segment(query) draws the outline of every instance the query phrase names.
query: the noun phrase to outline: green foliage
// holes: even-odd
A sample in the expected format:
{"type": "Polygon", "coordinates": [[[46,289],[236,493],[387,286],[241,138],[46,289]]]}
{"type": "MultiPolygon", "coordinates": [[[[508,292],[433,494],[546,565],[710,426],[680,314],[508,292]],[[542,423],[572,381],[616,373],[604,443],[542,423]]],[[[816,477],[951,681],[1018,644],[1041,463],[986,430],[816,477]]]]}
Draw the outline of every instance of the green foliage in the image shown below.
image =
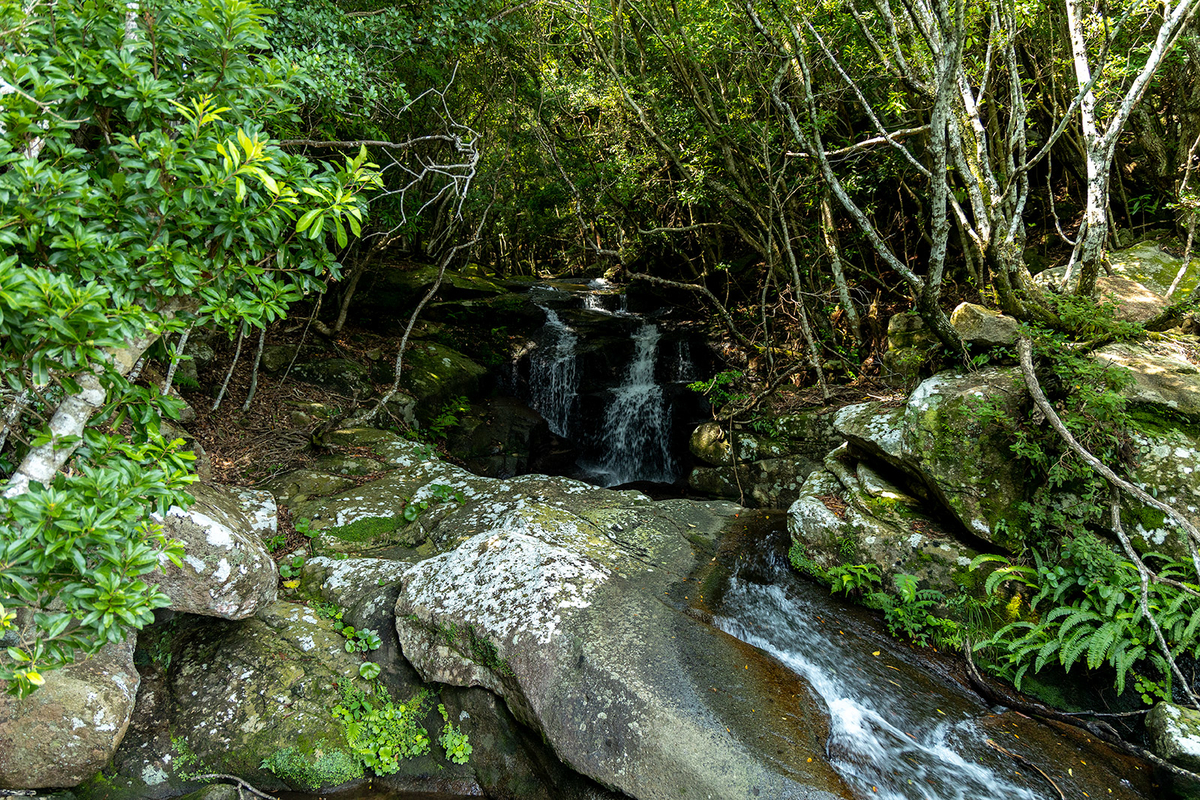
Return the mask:
{"type": "Polygon", "coordinates": [[[279,571],[280,577],[286,579],[299,577],[306,559],[303,555],[295,555],[290,561],[279,566],[279,571]]]}
{"type": "Polygon", "coordinates": [[[443,719],[444,725],[438,741],[445,752],[447,759],[456,764],[466,764],[473,750],[466,733],[461,730],[450,721],[448,713],[444,705],[439,703],[438,710],[443,719]]]}
{"type": "Polygon", "coordinates": [[[744,380],[745,374],[739,370],[727,370],[718,373],[708,380],[696,381],[688,384],[687,389],[705,396],[714,408],[721,408],[731,403],[740,403],[749,398],[749,394],[740,388],[740,382],[744,380]]]}
{"type": "Polygon", "coordinates": [[[375,650],[382,646],[382,641],[375,630],[365,628],[356,630],[353,626],[346,625],[340,631],[347,639],[344,647],[347,652],[365,652],[375,650]]]}
{"type": "Polygon", "coordinates": [[[387,775],[398,771],[400,759],[423,755],[429,752],[430,742],[428,733],[421,723],[430,698],[428,692],[421,690],[405,703],[395,704],[384,688],[377,687],[374,694],[369,694],[348,681],[341,683],[341,702],[333,708],[333,716],[345,725],[347,740],[356,756],[378,775],[387,775]]]}
{"type": "MultiPolygon", "coordinates": [[[[1036,591],[1030,601],[1031,619],[1019,619],[1001,628],[976,648],[996,648],[1000,653],[993,670],[1019,685],[1031,667],[1035,673],[1055,660],[1067,672],[1078,663],[1093,671],[1105,665],[1114,670],[1117,693],[1124,693],[1128,676],[1134,676],[1137,690],[1146,704],[1170,696],[1172,675],[1164,658],[1157,651],[1153,626],[1141,607],[1140,581],[1136,566],[1091,534],[1085,533],[1063,542],[1055,560],[1049,560],[1034,552],[1035,567],[1011,568],[990,585],[1014,580],[1036,591]]],[[[1200,627],[1200,599],[1193,593],[1199,589],[1191,563],[1149,553],[1143,558],[1162,578],[1179,583],[1180,587],[1156,580],[1148,585],[1148,611],[1162,633],[1174,658],[1184,653],[1200,658],[1200,644],[1195,636],[1200,627]]]]}
{"type": "Polygon", "coordinates": [[[5,407],[21,396],[33,401],[11,430],[0,476],[5,481],[37,445],[50,441],[45,422],[59,401],[96,377],[105,396],[78,440],[70,468],[21,496],[0,498],[0,596],[8,607],[26,609],[18,641],[0,666],[8,690],[27,694],[45,669],[52,669],[144,625],[169,599],[141,579],[157,566],[160,553],[178,562],[179,548],[163,538],[152,516],[186,504],[192,457],[160,434],[159,418],[177,416],[180,406],[152,389],[129,385],[119,364],[161,336],[211,322],[232,331],[245,322],[261,328],[340,271],[321,234],[358,229],[364,212],[359,192],[378,183],[377,171],[363,158],[325,166],[281,150],[262,127],[265,121],[289,118],[298,74],[268,50],[265,8],[251,0],[152,0],[140,4],[127,33],[127,6],[115,0],[67,0],[53,4],[0,3],[0,80],[11,88],[0,99],[0,367],[5,407]]]}
{"type": "Polygon", "coordinates": [[[260,768],[268,770],[292,786],[308,788],[313,790],[337,786],[362,777],[364,773],[362,764],[354,755],[341,750],[306,754],[291,746],[275,752],[261,762],[260,768]]]}
{"type": "Polygon", "coordinates": [[[836,566],[825,571],[826,578],[830,584],[831,593],[842,593],[849,597],[858,597],[882,582],[879,567],[874,564],[850,564],[836,566]]]}
{"type": "Polygon", "coordinates": [[[379,664],[367,661],[362,663],[359,668],[359,676],[366,680],[373,681],[380,675],[382,669],[379,664]]]}
{"type": "Polygon", "coordinates": [[[958,644],[961,634],[961,625],[938,612],[946,604],[946,597],[942,592],[934,589],[920,589],[918,577],[903,573],[893,576],[894,594],[886,592],[873,592],[868,599],[868,604],[883,611],[886,623],[891,634],[898,637],[902,636],[922,646],[926,646],[933,642],[943,646],[958,644]]]}

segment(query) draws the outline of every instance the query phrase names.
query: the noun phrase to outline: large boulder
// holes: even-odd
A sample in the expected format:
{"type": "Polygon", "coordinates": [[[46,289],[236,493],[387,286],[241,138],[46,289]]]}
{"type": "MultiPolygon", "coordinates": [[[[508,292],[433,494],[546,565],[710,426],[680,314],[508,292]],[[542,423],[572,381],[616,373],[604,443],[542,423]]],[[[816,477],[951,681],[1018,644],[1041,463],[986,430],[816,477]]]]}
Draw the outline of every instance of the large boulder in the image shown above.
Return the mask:
{"type": "Polygon", "coordinates": [[[273,560],[263,544],[262,537],[274,532],[276,523],[275,502],[269,493],[246,490],[234,491],[213,485],[195,484],[190,490],[196,501],[185,510],[174,505],[161,520],[167,535],[182,542],[185,550],[182,567],[176,567],[162,556],[159,570],[149,576],[171,599],[170,609],[189,613],[235,619],[251,616],[260,608],[276,601],[278,572],[273,560]]]}
{"type": "Polygon", "coordinates": [[[434,423],[447,407],[459,397],[474,398],[479,392],[480,380],[488,370],[464,354],[447,346],[431,341],[415,341],[410,344],[404,355],[404,367],[401,384],[417,401],[415,411],[417,419],[424,425],[434,423]]]}
{"type": "Polygon", "coordinates": [[[818,578],[831,568],[845,564],[872,564],[879,568],[885,590],[893,585],[890,578],[898,574],[913,574],[926,585],[947,593],[975,589],[976,579],[968,567],[977,552],[965,546],[937,520],[922,510],[922,502],[862,461],[856,461],[844,446],[830,455],[824,467],[811,474],[788,511],[788,530],[796,547],[793,551],[793,564],[818,578]]]}
{"type": "Polygon", "coordinates": [[[1193,422],[1200,422],[1200,368],[1191,352],[1195,352],[1197,341],[1190,336],[1176,339],[1162,339],[1144,344],[1123,342],[1111,344],[1097,351],[1094,356],[1099,361],[1124,369],[1132,380],[1132,386],[1124,392],[1131,405],[1141,407],[1166,418],[1181,416],[1193,422]]]}
{"type": "Polygon", "coordinates": [[[753,798],[827,798],[848,796],[848,789],[823,759],[808,756],[824,752],[822,716],[805,692],[781,696],[744,647],[682,612],[688,593],[704,591],[698,584],[678,580],[709,560],[713,541],[733,526],[743,510],[729,503],[653,502],[636,493],[608,493],[567,480],[540,477],[475,500],[439,523],[437,538],[463,541],[455,549],[418,563],[404,573],[396,606],[396,627],[403,652],[425,679],[457,686],[483,686],[502,696],[516,717],[539,733],[569,767],[621,792],[645,800],[685,797],[753,798]],[[746,713],[770,706],[777,714],[746,713]]]}
{"type": "MultiPolygon", "coordinates": [[[[1164,297],[1178,274],[1183,263],[1182,259],[1164,251],[1156,242],[1144,241],[1123,249],[1108,252],[1109,264],[1115,277],[1138,283],[1152,294],[1164,297]]],[[[1174,295],[1176,299],[1186,296],[1200,281],[1200,259],[1193,258],[1188,265],[1174,295]]],[[[1066,264],[1043,271],[1036,276],[1036,282],[1044,286],[1061,284],[1066,272],[1066,264]]],[[[1108,283],[1106,288],[1115,289],[1121,295],[1121,284],[1108,283]]],[[[1076,268],[1073,277],[1077,279],[1080,271],[1076,268]]],[[[1105,285],[1098,279],[1098,289],[1105,285]]],[[[1098,291],[1101,296],[1107,291],[1098,291]]]]}
{"type": "MultiPolygon", "coordinates": [[[[1136,452],[1129,475],[1131,480],[1158,499],[1171,505],[1195,525],[1200,525],[1200,444],[1200,437],[1193,428],[1172,424],[1161,419],[1134,418],[1140,428],[1133,433],[1132,439],[1136,452]]],[[[1170,553],[1182,559],[1189,557],[1186,545],[1178,536],[1178,529],[1168,522],[1164,513],[1127,495],[1123,500],[1122,519],[1135,547],[1144,550],[1170,553]]]]}
{"type": "Polygon", "coordinates": [[[1018,320],[977,304],[963,302],[952,311],[950,322],[965,343],[980,345],[985,347],[1014,345],[1018,337],[1018,320]]]}
{"type": "Polygon", "coordinates": [[[903,407],[894,407],[878,402],[848,406],[837,414],[835,424],[857,452],[878,459],[916,478],[951,513],[971,535],[1005,548],[1019,548],[1020,520],[1013,518],[1024,491],[1024,470],[1011,454],[1002,434],[984,425],[979,411],[982,404],[989,403],[1014,419],[1020,416],[1026,397],[1019,372],[1014,368],[989,368],[970,373],[943,372],[924,381],[914,390],[903,407]]]}
{"type": "Polygon", "coordinates": [[[112,757],[124,737],[132,715],[140,679],[133,663],[134,638],[131,634],[124,642],[105,646],[97,655],[45,674],[45,684],[27,698],[19,700],[10,695],[0,695],[0,789],[32,789],[44,787],[73,787],[97,774],[112,757]]]}
{"type": "Polygon", "coordinates": [[[292,374],[304,381],[324,387],[347,397],[360,398],[367,396],[371,392],[370,370],[357,362],[342,358],[331,358],[322,360],[297,363],[292,367],[292,374]]]}

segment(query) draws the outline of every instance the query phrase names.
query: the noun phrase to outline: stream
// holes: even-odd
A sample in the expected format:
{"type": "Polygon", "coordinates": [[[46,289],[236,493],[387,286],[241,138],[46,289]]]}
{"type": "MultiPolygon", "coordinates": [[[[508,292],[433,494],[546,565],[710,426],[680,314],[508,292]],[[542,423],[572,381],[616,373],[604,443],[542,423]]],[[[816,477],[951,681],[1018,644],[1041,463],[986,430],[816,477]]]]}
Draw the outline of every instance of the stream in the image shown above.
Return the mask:
{"type": "MultiPolygon", "coordinates": [[[[1012,758],[999,753],[987,743],[1003,735],[1003,719],[1017,714],[998,714],[953,682],[940,680],[915,652],[890,639],[874,617],[837,601],[825,588],[798,577],[786,561],[786,531],[776,530],[764,546],[743,551],[723,593],[714,623],[718,628],[770,654],[803,679],[827,710],[830,724],[826,754],[830,763],[860,797],[890,800],[1057,800],[1061,797],[1048,781],[1012,758]]],[[[1020,717],[1041,736],[1059,734],[1020,717]]],[[[1124,797],[1135,788],[1126,780],[1120,780],[1124,797]]]]}

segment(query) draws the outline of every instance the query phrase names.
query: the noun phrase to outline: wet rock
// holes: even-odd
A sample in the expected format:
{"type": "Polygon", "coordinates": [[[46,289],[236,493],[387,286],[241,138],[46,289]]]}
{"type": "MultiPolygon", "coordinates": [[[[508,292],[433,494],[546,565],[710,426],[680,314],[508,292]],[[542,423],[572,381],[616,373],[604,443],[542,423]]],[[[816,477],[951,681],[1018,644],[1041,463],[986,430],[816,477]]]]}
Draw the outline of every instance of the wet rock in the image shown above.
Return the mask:
{"type": "Polygon", "coordinates": [[[963,302],[955,308],[950,319],[952,325],[965,343],[979,345],[986,347],[1009,346],[1016,343],[1018,336],[1018,321],[1014,318],[1003,315],[999,312],[975,304],[963,302]]]}
{"type": "Polygon", "coordinates": [[[792,456],[757,461],[732,467],[695,467],[689,475],[688,484],[691,489],[706,495],[736,500],[752,507],[767,508],[787,508],[799,495],[801,485],[818,464],[802,456],[792,456]]]}
{"type": "Polygon", "coordinates": [[[471,406],[449,433],[446,446],[475,473],[492,477],[506,477],[527,472],[551,446],[552,435],[545,419],[526,405],[510,397],[499,397],[471,406]]]}
{"type": "Polygon", "coordinates": [[[167,536],[182,541],[185,552],[182,567],[177,567],[161,556],[159,570],[149,576],[148,582],[158,582],[162,590],[171,597],[171,610],[239,620],[252,615],[260,608],[276,600],[278,574],[275,564],[262,543],[262,537],[275,531],[275,504],[269,493],[246,490],[235,491],[212,485],[194,484],[190,491],[197,501],[187,509],[172,507],[161,521],[167,536]]]}
{"type": "Polygon", "coordinates": [[[679,501],[652,503],[633,493],[607,493],[563,479],[514,480],[490,496],[481,496],[441,522],[436,535],[448,540],[465,538],[457,548],[414,565],[404,573],[396,609],[396,627],[404,653],[425,679],[457,686],[483,686],[502,696],[515,717],[539,732],[567,766],[629,796],[651,799],[687,796],[801,798],[846,797],[847,789],[822,759],[808,760],[800,755],[824,752],[809,710],[764,723],[764,715],[737,714],[714,688],[719,683],[751,709],[776,691],[748,680],[746,652],[739,644],[663,602],[690,590],[677,579],[692,572],[712,542],[731,526],[741,510],[732,504],[679,501]],[[774,732],[776,725],[788,727],[786,749],[774,732]]]}
{"type": "Polygon", "coordinates": [[[0,695],[0,789],[31,789],[45,787],[73,787],[93,777],[111,758],[124,737],[132,715],[140,678],[133,664],[134,637],[132,633],[124,642],[106,646],[97,655],[45,674],[45,684],[27,698],[19,700],[10,695],[0,695]]]}
{"type": "Polygon", "coordinates": [[[1200,772],[1200,711],[1160,701],[1151,711],[1146,720],[1146,727],[1151,739],[1154,752],[1161,757],[1183,768],[1193,772],[1200,772]]]}

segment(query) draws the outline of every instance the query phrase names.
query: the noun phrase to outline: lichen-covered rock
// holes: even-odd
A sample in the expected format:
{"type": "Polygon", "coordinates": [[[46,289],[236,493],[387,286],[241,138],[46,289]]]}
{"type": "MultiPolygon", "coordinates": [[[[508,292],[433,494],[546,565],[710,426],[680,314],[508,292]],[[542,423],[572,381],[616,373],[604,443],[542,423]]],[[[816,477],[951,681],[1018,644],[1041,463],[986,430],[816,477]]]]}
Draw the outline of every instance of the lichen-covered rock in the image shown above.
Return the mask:
{"type": "Polygon", "coordinates": [[[373,458],[356,456],[340,455],[332,455],[319,458],[312,465],[313,470],[339,476],[351,476],[358,477],[385,471],[389,468],[388,464],[373,458]]]}
{"type": "Polygon", "coordinates": [[[677,580],[708,559],[698,543],[714,541],[743,511],[730,503],[651,502],[635,494],[605,493],[561,479],[539,479],[473,501],[441,522],[438,533],[448,539],[467,536],[456,549],[418,563],[405,571],[396,607],[396,629],[405,655],[426,679],[458,686],[481,685],[503,696],[516,717],[539,732],[568,766],[630,796],[651,800],[682,797],[771,798],[823,798],[848,796],[843,783],[822,759],[803,756],[824,751],[804,697],[780,698],[746,673],[747,658],[736,643],[663,602],[691,590],[677,580]],[[805,706],[774,715],[730,715],[712,689],[717,683],[751,709],[768,700],[805,706]]]}
{"type": "Polygon", "coordinates": [[[171,610],[238,620],[253,615],[258,609],[276,600],[278,572],[274,562],[262,543],[262,536],[272,534],[275,524],[275,504],[269,493],[246,490],[234,491],[211,485],[195,484],[190,490],[197,501],[187,509],[172,507],[161,521],[167,535],[182,542],[185,552],[182,567],[177,567],[162,556],[160,568],[147,580],[159,583],[162,590],[171,597],[171,610]]]}
{"type": "Polygon", "coordinates": [[[830,455],[825,467],[811,474],[788,512],[788,531],[808,563],[798,563],[818,577],[826,570],[844,564],[874,564],[879,568],[885,590],[891,588],[891,575],[913,574],[927,585],[947,593],[974,588],[976,580],[968,568],[976,552],[962,544],[940,524],[921,510],[918,500],[861,462],[855,463],[844,448],[830,455]]]}
{"type": "Polygon", "coordinates": [[[10,695],[0,695],[0,789],[32,789],[46,787],[73,787],[93,777],[111,758],[123,739],[132,714],[140,678],[133,664],[134,636],[130,635],[123,643],[106,646],[96,655],[45,675],[45,685],[21,701],[10,695]]]}
{"type": "Polygon", "coordinates": [[[1185,769],[1195,772],[1200,772],[1200,711],[1164,702],[1159,702],[1147,716],[1145,725],[1150,735],[1154,752],[1159,756],[1185,769]]]}
{"type": "Polygon", "coordinates": [[[236,623],[213,623],[199,629],[183,644],[169,676],[170,715],[176,757],[170,760],[158,759],[157,767],[163,771],[198,770],[235,774],[262,788],[326,791],[363,776],[362,766],[347,743],[344,729],[330,714],[338,699],[338,682],[358,682],[358,659],[345,652],[343,637],[306,607],[281,602],[263,608],[256,617],[236,623]]]}
{"type": "Polygon", "coordinates": [[[716,422],[706,422],[698,426],[693,432],[689,441],[690,450],[697,458],[713,466],[728,466],[732,464],[785,457],[796,452],[796,448],[786,441],[736,429],[731,435],[716,422]]]}
{"type": "MultiPolygon", "coordinates": [[[[1140,487],[1160,500],[1169,504],[1196,525],[1200,525],[1200,436],[1193,430],[1156,420],[1152,422],[1142,419],[1132,438],[1136,451],[1128,477],[1140,487]]],[[[1122,519],[1133,544],[1141,550],[1164,552],[1183,559],[1189,555],[1186,546],[1179,536],[1179,530],[1168,522],[1162,512],[1146,505],[1129,495],[1123,498],[1122,519]]]]}
{"type": "Polygon", "coordinates": [[[1002,547],[1017,547],[1021,520],[1015,516],[1024,491],[1024,471],[999,433],[984,427],[978,410],[982,403],[997,405],[1014,419],[1020,415],[1026,395],[1016,368],[988,368],[971,373],[941,373],[921,382],[902,408],[873,403],[849,406],[838,413],[834,423],[858,453],[874,457],[914,477],[974,536],[1002,547]]]}
{"type": "Polygon", "coordinates": [[[1200,422],[1200,367],[1192,360],[1184,343],[1166,338],[1151,343],[1139,344],[1122,342],[1109,345],[1093,354],[1096,359],[1127,370],[1134,384],[1124,392],[1131,405],[1144,407],[1168,418],[1172,415],[1182,416],[1194,422],[1200,422]]]}
{"type": "Polygon", "coordinates": [[[766,508],[787,508],[798,496],[803,482],[818,464],[802,456],[792,456],[756,461],[736,466],[694,468],[688,478],[689,488],[707,495],[736,500],[753,507],[766,508]]]}
{"type": "Polygon", "coordinates": [[[952,325],[965,343],[986,346],[1008,346],[1016,343],[1018,335],[1018,321],[1001,313],[976,304],[963,302],[953,310],[950,320],[952,325]]]}

